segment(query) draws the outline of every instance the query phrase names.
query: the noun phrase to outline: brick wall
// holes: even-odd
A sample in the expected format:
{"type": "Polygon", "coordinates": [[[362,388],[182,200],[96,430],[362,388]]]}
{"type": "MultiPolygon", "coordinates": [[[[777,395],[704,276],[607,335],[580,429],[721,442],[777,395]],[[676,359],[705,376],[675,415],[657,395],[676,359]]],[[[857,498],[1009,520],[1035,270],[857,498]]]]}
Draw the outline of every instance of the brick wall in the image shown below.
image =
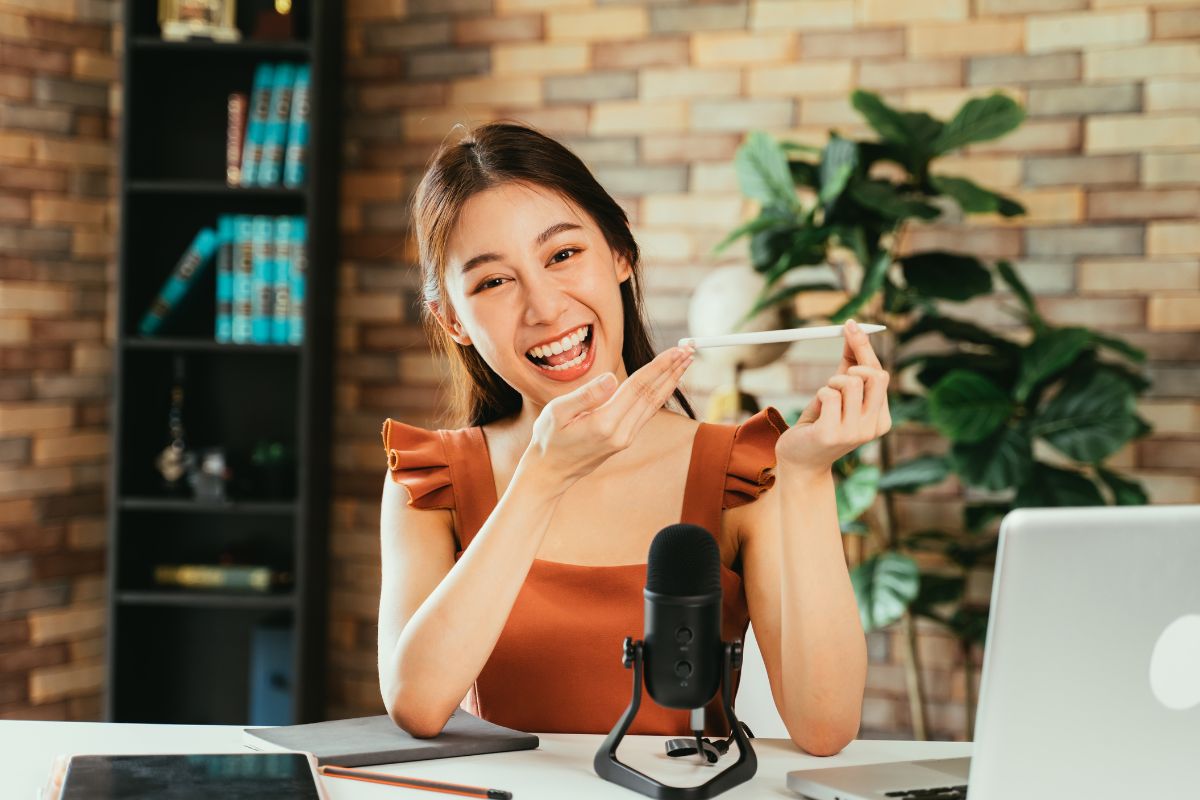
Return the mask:
{"type": "MultiPolygon", "coordinates": [[[[740,197],[731,163],[745,132],[756,128],[819,144],[833,125],[851,134],[866,134],[846,100],[854,86],[877,90],[894,102],[947,115],[969,96],[1003,87],[1028,107],[1029,120],[1016,134],[947,160],[945,172],[969,176],[1024,201],[1031,214],[1015,224],[994,220],[912,232],[912,246],[946,245],[1016,259],[1052,320],[1114,330],[1148,351],[1154,387],[1141,410],[1156,426],[1156,435],[1119,454],[1115,462],[1144,479],[1158,502],[1200,502],[1200,224],[1200,12],[1193,2],[1136,2],[1125,0],[787,0],[645,5],[584,0],[353,0],[348,5],[347,115],[339,342],[330,713],[361,713],[380,708],[375,673],[378,509],[383,463],[377,431],[383,415],[436,425],[438,373],[417,326],[411,244],[406,244],[404,203],[430,153],[454,124],[511,115],[538,126],[575,148],[628,211],[644,251],[650,310],[660,345],[684,331],[689,290],[714,265],[744,261],[743,251],[713,260],[708,251],[750,208],[740,197]]],[[[933,630],[921,636],[933,734],[961,738],[964,724],[961,660],[953,641],[933,630]]],[[[874,637],[864,734],[907,735],[908,717],[898,643],[887,633],[874,637]]],[[[837,352],[793,350],[788,359],[748,375],[746,384],[766,401],[792,409],[828,377],[837,352]]],[[[949,488],[912,498],[898,509],[905,526],[958,519],[949,488]]],[[[690,373],[689,391],[699,401],[727,376],[698,362],[690,373]]],[[[1003,319],[989,303],[969,309],[993,324],[1003,319]]]]}
{"type": "Polygon", "coordinates": [[[111,284],[115,239],[115,125],[113,96],[118,69],[111,49],[117,6],[107,0],[0,0],[0,718],[91,719],[100,717],[103,682],[105,499],[108,466],[111,353],[111,284]]]}

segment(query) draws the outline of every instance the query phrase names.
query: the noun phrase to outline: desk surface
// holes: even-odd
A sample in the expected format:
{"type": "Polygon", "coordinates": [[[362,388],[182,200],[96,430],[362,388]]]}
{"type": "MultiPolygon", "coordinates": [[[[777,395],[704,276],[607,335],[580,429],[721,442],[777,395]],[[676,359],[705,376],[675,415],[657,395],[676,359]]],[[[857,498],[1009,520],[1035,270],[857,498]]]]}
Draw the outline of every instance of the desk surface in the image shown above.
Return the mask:
{"type": "MultiPolygon", "coordinates": [[[[5,799],[32,800],[47,778],[54,756],[65,753],[188,753],[251,752],[241,746],[241,726],[202,726],[24,721],[0,721],[0,781],[5,799]]],[[[537,750],[418,762],[374,768],[384,772],[425,777],[513,791],[514,800],[604,800],[627,800],[642,796],[601,780],[592,770],[592,759],[603,738],[597,735],[540,734],[541,746],[537,750]]],[[[759,764],[755,779],[726,793],[729,797],[796,798],[785,786],[786,772],[807,767],[841,766],[922,758],[969,756],[970,743],[856,740],[837,756],[822,759],[806,755],[788,740],[757,739],[754,744],[759,764]]],[[[665,756],[662,737],[629,736],[618,751],[624,762],[665,782],[682,785],[703,783],[714,773],[693,759],[670,759],[665,756]]],[[[448,795],[327,778],[325,784],[331,800],[427,800],[448,795]]],[[[725,768],[724,758],[714,769],[725,768]]]]}

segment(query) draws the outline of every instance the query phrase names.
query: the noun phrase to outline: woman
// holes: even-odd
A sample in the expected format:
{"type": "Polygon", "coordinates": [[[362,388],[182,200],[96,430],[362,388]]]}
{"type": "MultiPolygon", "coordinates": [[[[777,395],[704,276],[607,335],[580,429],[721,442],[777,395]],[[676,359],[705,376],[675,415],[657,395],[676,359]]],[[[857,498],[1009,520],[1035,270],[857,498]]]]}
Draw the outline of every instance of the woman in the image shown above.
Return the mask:
{"type": "MultiPolygon", "coordinates": [[[[413,198],[428,331],[448,356],[460,429],[429,431],[386,419],[382,432],[390,473],[384,484],[381,524],[383,578],[379,622],[379,674],[384,703],[395,722],[415,736],[436,736],[458,704],[499,724],[535,731],[608,732],[630,700],[630,674],[619,662],[622,639],[641,634],[646,552],[657,530],[681,521],[704,525],[718,540],[722,564],[724,638],[742,637],[752,617],[778,711],[797,745],[812,754],[838,753],[857,733],[866,669],[865,642],[841,547],[830,466],[839,456],[888,430],[887,379],[864,334],[849,321],[842,364],[790,430],[773,407],[736,426],[700,424],[677,386],[694,353],[678,347],[653,355],[641,306],[638,251],[625,214],[575,156],[555,141],[520,125],[491,123],[438,152],[413,198]],[[685,415],[663,407],[673,396],[685,415]]],[[[630,732],[687,736],[687,713],[644,703],[630,732]]],[[[723,717],[712,703],[706,730],[725,734],[723,717]]]]}

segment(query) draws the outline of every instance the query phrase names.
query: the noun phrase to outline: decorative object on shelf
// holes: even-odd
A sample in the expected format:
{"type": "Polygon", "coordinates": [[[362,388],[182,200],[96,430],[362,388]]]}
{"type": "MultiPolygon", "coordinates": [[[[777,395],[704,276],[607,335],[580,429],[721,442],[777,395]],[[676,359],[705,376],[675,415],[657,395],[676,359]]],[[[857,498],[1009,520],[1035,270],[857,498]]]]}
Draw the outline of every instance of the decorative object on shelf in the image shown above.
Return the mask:
{"type": "Polygon", "coordinates": [[[227,498],[226,490],[231,473],[226,461],[224,449],[219,447],[210,447],[201,450],[188,471],[188,480],[196,500],[202,502],[225,502],[227,498]]]}
{"type": "Polygon", "coordinates": [[[155,585],[185,588],[193,590],[243,591],[265,593],[292,585],[290,573],[277,571],[266,565],[222,564],[157,564],[152,571],[155,585]]]}
{"type": "Polygon", "coordinates": [[[163,478],[163,489],[170,494],[182,493],[181,479],[191,470],[195,455],[187,450],[184,438],[184,429],[182,421],[185,369],[183,356],[176,356],[174,360],[174,381],[172,386],[168,424],[170,442],[160,453],[154,463],[163,478]]]}
{"type": "Polygon", "coordinates": [[[235,12],[236,0],[158,0],[159,20],[162,39],[174,41],[184,41],[194,38],[202,38],[225,42],[236,42],[241,40],[241,32],[235,27],[235,12]]]}
{"type": "Polygon", "coordinates": [[[286,41],[295,39],[295,26],[292,11],[292,0],[244,0],[246,7],[250,9],[251,27],[250,37],[255,40],[286,41]]]}
{"type": "Polygon", "coordinates": [[[293,449],[279,441],[259,440],[253,449],[250,460],[255,476],[256,492],[265,498],[291,498],[295,492],[295,457],[293,449]]]}

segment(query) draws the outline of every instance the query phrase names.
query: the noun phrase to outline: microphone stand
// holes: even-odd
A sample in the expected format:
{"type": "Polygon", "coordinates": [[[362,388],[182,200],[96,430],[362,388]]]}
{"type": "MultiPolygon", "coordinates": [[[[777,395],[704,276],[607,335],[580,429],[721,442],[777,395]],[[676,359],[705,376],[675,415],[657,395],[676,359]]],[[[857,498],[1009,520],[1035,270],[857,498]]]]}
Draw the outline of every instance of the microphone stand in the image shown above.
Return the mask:
{"type": "Polygon", "coordinates": [[[681,787],[666,785],[620,761],[616,751],[638,712],[642,694],[644,646],[642,641],[627,637],[624,642],[623,665],[633,670],[633,690],[631,703],[601,746],[594,759],[594,769],[599,776],[606,780],[657,800],[707,800],[752,778],[757,771],[757,760],[748,737],[734,714],[732,699],[732,672],[742,666],[742,643],[738,640],[724,643],[721,694],[725,717],[732,727],[732,735],[738,747],[739,757],[735,763],[705,783],[697,786],[681,787]]]}

